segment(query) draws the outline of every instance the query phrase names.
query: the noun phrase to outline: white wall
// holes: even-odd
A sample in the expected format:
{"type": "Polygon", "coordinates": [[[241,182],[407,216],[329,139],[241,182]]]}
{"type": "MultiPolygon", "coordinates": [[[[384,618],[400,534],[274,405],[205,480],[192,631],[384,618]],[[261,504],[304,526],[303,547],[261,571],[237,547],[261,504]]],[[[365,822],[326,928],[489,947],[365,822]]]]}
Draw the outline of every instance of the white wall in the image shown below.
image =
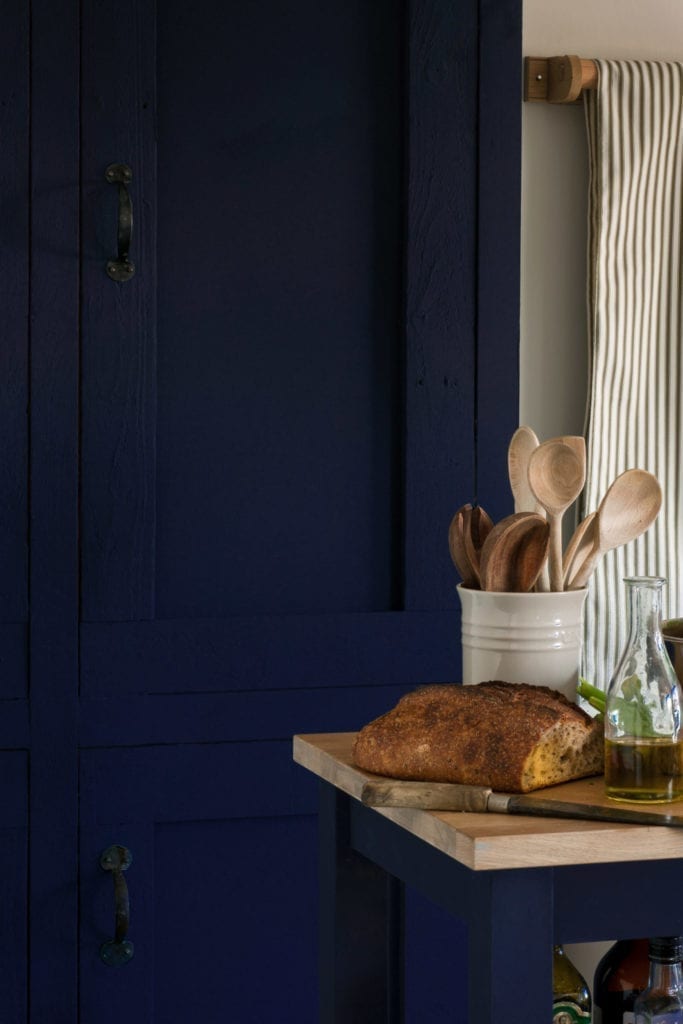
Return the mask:
{"type": "MultiPolygon", "coordinates": [[[[525,103],[523,108],[522,135],[520,421],[533,427],[541,439],[568,433],[584,433],[587,353],[585,265],[587,193],[587,153],[583,107],[525,103]]],[[[526,57],[574,54],[584,58],[601,57],[683,60],[683,0],[534,0],[524,0],[523,52],[526,57]]],[[[596,963],[609,942],[567,947],[567,952],[591,984],[596,963]]]]}

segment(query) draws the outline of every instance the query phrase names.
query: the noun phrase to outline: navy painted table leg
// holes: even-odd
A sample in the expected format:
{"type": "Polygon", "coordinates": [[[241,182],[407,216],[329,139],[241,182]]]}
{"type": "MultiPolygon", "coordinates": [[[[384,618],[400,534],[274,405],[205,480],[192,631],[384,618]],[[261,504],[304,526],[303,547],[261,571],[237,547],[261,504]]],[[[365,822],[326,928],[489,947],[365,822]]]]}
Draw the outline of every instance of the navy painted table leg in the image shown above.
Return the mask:
{"type": "Polygon", "coordinates": [[[403,886],[398,880],[350,848],[349,840],[349,798],[323,781],[321,785],[319,822],[320,840],[320,1024],[401,1024],[403,1016],[403,886]]]}
{"type": "Polygon", "coordinates": [[[470,905],[468,939],[469,953],[469,1024],[524,1024],[551,1020],[553,920],[553,882],[551,869],[528,869],[517,871],[498,871],[474,875],[472,882],[478,892],[470,905]]]}

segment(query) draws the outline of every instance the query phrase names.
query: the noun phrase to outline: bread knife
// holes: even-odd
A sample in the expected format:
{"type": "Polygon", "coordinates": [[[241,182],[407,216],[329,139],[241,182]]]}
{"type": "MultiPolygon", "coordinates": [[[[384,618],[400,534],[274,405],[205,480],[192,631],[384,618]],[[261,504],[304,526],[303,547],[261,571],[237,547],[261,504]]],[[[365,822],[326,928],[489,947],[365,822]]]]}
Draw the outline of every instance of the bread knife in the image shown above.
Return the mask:
{"type": "Polygon", "coordinates": [[[463,811],[482,813],[497,813],[613,822],[626,824],[683,826],[683,814],[673,814],[663,809],[659,812],[632,808],[615,803],[614,807],[581,804],[524,794],[498,793],[487,787],[449,783],[376,781],[371,779],[364,784],[361,793],[361,801],[364,805],[377,808],[410,808],[422,810],[463,811]]]}

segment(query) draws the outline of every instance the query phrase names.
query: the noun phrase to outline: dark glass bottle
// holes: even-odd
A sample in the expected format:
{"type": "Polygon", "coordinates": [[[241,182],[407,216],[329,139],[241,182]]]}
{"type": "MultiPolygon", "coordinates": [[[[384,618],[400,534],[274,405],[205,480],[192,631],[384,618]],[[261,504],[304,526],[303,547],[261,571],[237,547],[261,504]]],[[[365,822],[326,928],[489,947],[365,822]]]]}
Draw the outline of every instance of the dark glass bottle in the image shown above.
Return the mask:
{"type": "Polygon", "coordinates": [[[565,953],[562,945],[554,945],[553,950],[553,1024],[591,1024],[591,997],[586,981],[565,953]]]}
{"type": "Polygon", "coordinates": [[[594,1024],[634,1024],[633,1008],[636,997],[647,987],[649,976],[649,940],[645,939],[620,940],[609,948],[598,964],[594,975],[593,992],[593,1006],[594,1024]]]}
{"type": "Polygon", "coordinates": [[[650,970],[648,986],[636,999],[634,1007],[635,1024],[683,1024],[683,968],[680,960],[683,955],[683,937],[651,938],[649,945],[650,970]]]}

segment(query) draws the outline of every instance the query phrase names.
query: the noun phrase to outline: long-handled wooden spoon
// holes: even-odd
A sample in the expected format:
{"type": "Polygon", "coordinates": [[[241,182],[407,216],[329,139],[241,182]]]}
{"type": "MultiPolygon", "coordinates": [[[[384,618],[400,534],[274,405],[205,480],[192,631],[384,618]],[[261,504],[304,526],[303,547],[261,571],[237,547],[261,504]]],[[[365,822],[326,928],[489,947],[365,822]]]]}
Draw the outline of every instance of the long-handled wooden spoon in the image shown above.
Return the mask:
{"type": "Polygon", "coordinates": [[[465,519],[471,514],[472,506],[468,503],[457,510],[452,519],[449,527],[448,536],[449,550],[452,561],[461,577],[464,586],[473,589],[479,589],[479,574],[475,571],[469,560],[464,541],[465,519]]]}
{"type": "Polygon", "coordinates": [[[546,560],[548,549],[550,525],[542,515],[530,512],[523,512],[508,516],[495,525],[487,537],[481,550],[480,567],[481,589],[500,592],[527,592],[531,590],[546,560]]]}
{"type": "Polygon", "coordinates": [[[565,550],[563,558],[563,578],[565,589],[569,589],[569,581],[576,570],[583,562],[592,548],[594,543],[596,526],[596,512],[591,512],[578,524],[565,550]]]}
{"type": "Polygon", "coordinates": [[[546,510],[550,527],[549,565],[551,591],[563,590],[562,549],[562,518],[566,510],[580,494],[585,482],[585,464],[572,446],[559,441],[549,441],[541,444],[530,456],[528,474],[530,488],[536,499],[546,510]]]}
{"type": "Polygon", "coordinates": [[[508,468],[509,480],[514,502],[514,513],[534,511],[540,512],[535,497],[531,491],[528,480],[528,465],[531,454],[539,445],[539,439],[533,430],[527,426],[520,426],[513,435],[510,441],[508,449],[508,468]]]}
{"type": "MultiPolygon", "coordinates": [[[[508,472],[510,485],[514,501],[514,509],[516,513],[530,511],[545,515],[545,511],[538,503],[529,486],[528,477],[528,469],[529,459],[532,453],[540,444],[538,437],[531,427],[522,424],[515,432],[510,441],[508,449],[508,472]]],[[[536,589],[546,592],[550,590],[550,582],[547,561],[542,569],[536,584],[536,589]]]]}
{"type": "Polygon", "coordinates": [[[637,538],[655,521],[661,507],[662,499],[661,487],[653,474],[641,469],[630,469],[619,475],[609,487],[602,500],[596,514],[596,526],[593,544],[585,559],[569,580],[569,587],[576,590],[585,587],[600,557],[610,550],[625,544],[637,538]]]}

